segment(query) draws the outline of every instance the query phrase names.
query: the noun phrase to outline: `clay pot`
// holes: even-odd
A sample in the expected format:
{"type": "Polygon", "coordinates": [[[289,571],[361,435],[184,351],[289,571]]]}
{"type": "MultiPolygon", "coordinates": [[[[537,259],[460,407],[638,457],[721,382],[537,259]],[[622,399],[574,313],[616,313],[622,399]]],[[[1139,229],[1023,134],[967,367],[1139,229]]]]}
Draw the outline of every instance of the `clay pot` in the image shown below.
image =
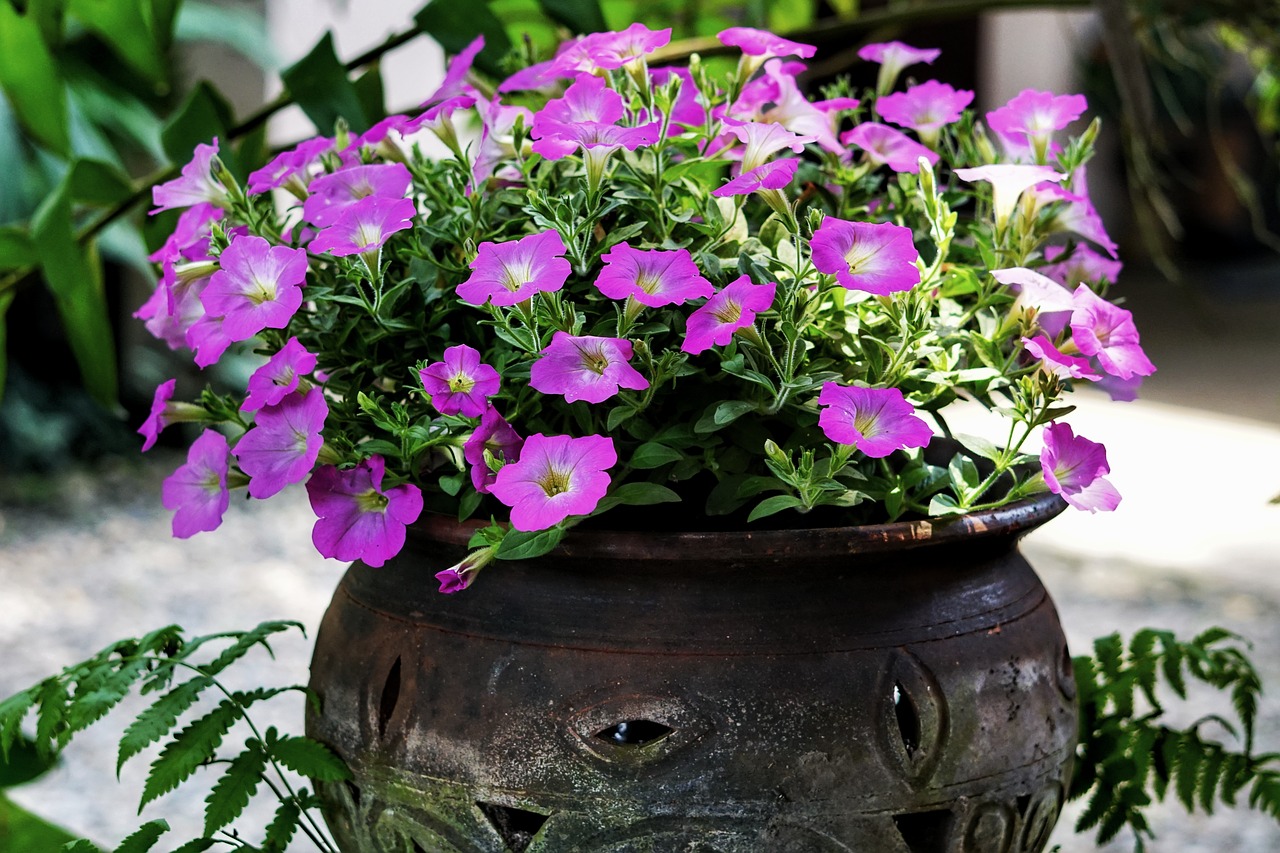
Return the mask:
{"type": "Polygon", "coordinates": [[[310,682],[324,705],[308,722],[308,734],[332,745],[354,770],[354,782],[322,787],[330,823],[344,851],[589,852],[874,851],[878,853],[1006,853],[1043,850],[1061,807],[1076,740],[1075,688],[1066,644],[1052,601],[1016,546],[1018,537],[1063,509],[1059,498],[1044,496],[959,519],[858,527],[741,533],[572,532],[554,553],[534,560],[494,563],[467,592],[440,596],[433,574],[460,560],[473,527],[436,517],[417,524],[403,553],[380,569],[354,564],[338,588],[318,635],[310,682]]]}

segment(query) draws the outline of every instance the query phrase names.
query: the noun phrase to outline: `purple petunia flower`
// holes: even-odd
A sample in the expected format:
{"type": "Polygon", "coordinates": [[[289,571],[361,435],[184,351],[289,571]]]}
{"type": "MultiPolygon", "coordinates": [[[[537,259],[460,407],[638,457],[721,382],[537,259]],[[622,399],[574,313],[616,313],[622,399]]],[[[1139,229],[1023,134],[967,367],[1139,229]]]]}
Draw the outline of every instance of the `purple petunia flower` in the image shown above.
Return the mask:
{"type": "Polygon", "coordinates": [[[1047,246],[1044,251],[1045,260],[1052,262],[1039,267],[1040,272],[1065,287],[1069,287],[1083,283],[1097,285],[1103,281],[1116,282],[1123,268],[1123,263],[1102,256],[1086,245],[1081,244],[1066,258],[1061,257],[1066,249],[1060,246],[1047,246]]]}
{"type": "Polygon", "coordinates": [[[1073,341],[1083,355],[1096,357],[1101,368],[1110,375],[1126,380],[1134,376],[1148,376],[1155,372],[1155,367],[1146,356],[1139,343],[1139,336],[1130,311],[1118,307],[1096,295],[1087,285],[1082,284],[1071,294],[1074,307],[1070,320],[1073,341]]]}
{"type": "Polygon", "coordinates": [[[869,44],[859,49],[857,56],[865,61],[880,63],[880,67],[877,80],[877,93],[882,95],[892,90],[901,71],[911,65],[919,63],[932,64],[940,55],[940,50],[934,49],[916,48],[895,40],[889,42],[869,44]]]}
{"type": "Polygon", "coordinates": [[[855,145],[864,150],[868,159],[878,165],[887,164],[894,172],[915,174],[919,172],[919,161],[922,157],[932,166],[938,162],[938,154],[895,129],[877,122],[864,122],[839,137],[842,143],[855,145]]]}
{"type": "Polygon", "coordinates": [[[404,546],[406,526],[416,521],[424,506],[420,489],[410,483],[383,490],[382,485],[386,463],[381,456],[373,455],[352,468],[343,470],[327,465],[319,467],[306,484],[310,505],[318,517],[312,533],[313,543],[322,556],[345,561],[360,560],[370,567],[380,567],[404,546]]]}
{"type": "Polygon", "coordinates": [[[561,256],[567,249],[555,228],[515,240],[501,243],[483,242],[478,248],[477,257],[469,264],[473,274],[457,288],[458,297],[472,305],[482,305],[489,301],[496,306],[511,306],[531,298],[534,293],[560,290],[572,270],[570,263],[561,256]]]}
{"type": "Polygon", "coordinates": [[[1045,370],[1062,379],[1074,379],[1097,380],[1102,376],[1092,369],[1089,359],[1065,354],[1056,347],[1051,340],[1043,335],[1038,335],[1033,338],[1022,337],[1022,342],[1027,352],[1034,358],[1041,361],[1045,370]]]}
{"type": "Polygon", "coordinates": [[[497,474],[489,468],[485,458],[485,451],[506,464],[518,459],[524,441],[491,404],[481,416],[480,424],[463,444],[463,456],[470,466],[471,482],[478,493],[488,494],[497,474]]]}
{"type": "Polygon", "coordinates": [[[1104,476],[1110,471],[1103,445],[1075,435],[1069,424],[1053,423],[1045,427],[1043,434],[1044,447],[1040,456],[1041,466],[1046,483],[1050,491],[1061,496],[1071,506],[1092,512],[1115,510],[1121,499],[1119,493],[1104,476]]]}
{"type": "Polygon", "coordinates": [[[1052,92],[1025,89],[1003,106],[986,114],[987,123],[991,130],[1016,145],[1029,145],[1038,163],[1043,163],[1054,131],[1063,129],[1082,114],[1088,106],[1083,95],[1056,95],[1052,92]]]}
{"type": "Polygon", "coordinates": [[[413,220],[417,211],[413,200],[408,198],[391,199],[371,196],[360,200],[346,209],[338,218],[334,224],[322,230],[308,246],[312,253],[327,253],[335,257],[355,255],[379,250],[392,234],[413,227],[413,220]]]}
{"type": "Polygon", "coordinates": [[[218,139],[214,138],[211,144],[197,144],[191,161],[181,169],[180,177],[156,186],[152,188],[153,202],[157,206],[150,211],[151,215],[170,209],[188,207],[203,203],[224,207],[230,204],[230,196],[227,189],[212,172],[213,162],[218,153],[219,147],[218,139]]]}
{"type": "Polygon", "coordinates": [[[304,219],[322,229],[336,223],[342,214],[362,199],[373,197],[388,199],[403,199],[412,182],[412,178],[406,166],[401,163],[388,163],[353,166],[315,178],[309,186],[310,193],[303,206],[304,219]]]}
{"type": "Polygon", "coordinates": [[[466,78],[470,72],[476,56],[484,49],[485,43],[484,35],[480,35],[459,52],[448,64],[444,78],[438,88],[423,102],[422,107],[438,104],[457,96],[470,94],[466,78]]]}
{"type": "Polygon", "coordinates": [[[650,80],[655,89],[665,85],[674,77],[681,79],[680,88],[671,109],[669,135],[678,135],[683,132],[683,127],[701,127],[706,122],[706,112],[701,102],[701,95],[691,73],[686,67],[664,67],[650,70],[650,80]]]}
{"type": "Polygon", "coordinates": [[[566,90],[562,98],[549,100],[534,116],[531,132],[535,138],[543,136],[548,122],[563,124],[571,124],[581,122],[593,122],[605,124],[614,124],[622,118],[625,112],[622,96],[608,86],[603,78],[582,74],[566,90]]]}
{"type": "Polygon", "coordinates": [[[529,385],[542,393],[563,395],[567,402],[585,401],[589,403],[599,403],[616,395],[620,388],[642,390],[649,387],[649,381],[628,363],[634,352],[631,342],[626,339],[591,336],[575,336],[557,330],[548,346],[542,350],[541,357],[532,365],[529,385]]]}
{"type": "Polygon", "coordinates": [[[433,406],[443,414],[461,414],[467,417],[480,417],[488,409],[488,398],[497,393],[500,386],[500,376],[495,368],[481,362],[479,351],[467,345],[456,345],[445,350],[443,360],[430,364],[418,372],[424,388],[431,396],[433,406]]]}
{"type": "Polygon", "coordinates": [[[992,183],[993,205],[997,229],[1003,229],[1011,216],[1023,192],[1038,183],[1063,181],[1067,176],[1046,166],[1019,164],[993,164],[977,167],[955,169],[955,175],[968,182],[983,181],[992,183]]]}
{"type": "Polygon", "coordinates": [[[786,186],[793,180],[799,165],[799,159],[787,158],[767,162],[732,179],[712,192],[713,197],[729,197],[739,195],[744,195],[763,190],[779,190],[786,186]]]}
{"type": "Polygon", "coordinates": [[[250,173],[246,192],[250,195],[259,194],[288,184],[292,187],[295,179],[299,189],[305,190],[310,182],[309,169],[324,153],[333,149],[335,145],[334,140],[326,137],[317,137],[302,142],[293,148],[278,155],[263,167],[250,173]]]}
{"type": "Polygon", "coordinates": [[[813,264],[821,272],[835,275],[838,283],[846,288],[880,295],[909,290],[920,282],[920,272],[915,263],[919,256],[914,244],[911,229],[891,223],[873,223],[851,222],[827,215],[811,240],[813,264]]]}
{"type": "Polygon", "coordinates": [[[815,143],[827,150],[837,154],[842,150],[835,132],[839,112],[856,108],[859,102],[855,99],[843,98],[814,102],[810,101],[800,89],[795,75],[789,72],[779,59],[769,59],[764,66],[764,77],[770,84],[767,97],[773,105],[760,115],[760,122],[775,123],[794,133],[807,137],[812,136],[815,143]]]}
{"type": "Polygon", "coordinates": [[[744,173],[749,172],[763,164],[776,152],[787,149],[795,153],[803,152],[806,144],[817,141],[816,135],[802,136],[792,132],[780,124],[773,122],[742,122],[726,119],[726,132],[731,133],[746,146],[741,159],[741,168],[744,173]]]}
{"type": "Polygon", "coordinates": [[[898,388],[869,388],[840,385],[834,381],[823,384],[818,399],[820,408],[819,425],[827,437],[837,443],[854,446],[868,457],[882,458],[899,449],[925,446],[933,436],[929,426],[915,414],[915,410],[898,388]]]}
{"type": "Polygon", "coordinates": [[[174,393],[176,386],[176,379],[171,379],[162,383],[155,389],[149,415],[137,431],[145,439],[141,452],[146,452],[156,443],[159,434],[169,422],[165,416],[168,403],[174,393]]]}
{"type": "Polygon", "coordinates": [[[875,110],[885,120],[916,131],[927,145],[933,145],[941,128],[959,119],[974,97],[974,91],[953,89],[950,85],[934,80],[928,80],[904,91],[887,94],[875,101],[875,110]]]}
{"type": "Polygon", "coordinates": [[[1098,245],[1114,259],[1118,258],[1118,246],[1109,236],[1101,217],[1087,196],[1071,192],[1064,188],[1050,184],[1035,187],[1039,204],[1059,203],[1046,227],[1053,231],[1067,231],[1083,237],[1098,245]]]}
{"type": "Polygon", "coordinates": [[[704,278],[686,249],[668,250],[638,250],[632,248],[624,241],[613,247],[601,257],[604,265],[594,284],[604,295],[616,300],[632,298],[637,302],[648,307],[659,307],[710,296],[714,291],[711,283],[704,278]]]}
{"type": "Polygon", "coordinates": [[[1017,295],[1015,307],[1034,309],[1036,324],[1051,337],[1057,337],[1065,328],[1075,305],[1068,290],[1053,280],[1042,274],[1024,267],[1016,267],[990,271],[993,278],[1014,290],[1017,295]]]}
{"type": "Polygon", "coordinates": [[[172,534],[178,538],[188,538],[198,532],[214,530],[218,527],[229,504],[229,493],[227,484],[229,449],[227,439],[216,430],[206,429],[190,447],[186,463],[180,466],[162,484],[162,503],[165,508],[176,511],[172,523],[172,534]]]}
{"type": "Polygon", "coordinates": [[[246,340],[266,328],[284,329],[302,303],[301,289],[308,270],[306,250],[272,245],[265,239],[246,234],[233,240],[219,257],[220,269],[199,296],[207,314],[223,318],[221,332],[232,341],[246,340]]]}
{"type": "Polygon", "coordinates": [[[277,405],[298,387],[300,377],[314,371],[317,360],[316,355],[311,353],[293,336],[284,346],[250,376],[247,386],[247,395],[240,409],[244,411],[255,411],[264,407],[277,405]]]}
{"type": "Polygon", "coordinates": [[[612,438],[594,435],[579,438],[534,434],[525,441],[518,460],[502,467],[490,488],[492,494],[510,509],[510,521],[515,530],[530,531],[546,529],[573,515],[586,515],[594,510],[609,488],[610,480],[606,470],[618,462],[612,438]]]}
{"type": "Polygon", "coordinates": [[[290,484],[302,481],[311,470],[324,443],[321,432],[329,411],[321,389],[313,387],[304,394],[296,391],[288,395],[278,404],[265,407],[256,414],[254,426],[239,441],[233,451],[242,470],[250,477],[249,493],[253,498],[263,499],[273,496],[290,484]]]}
{"type": "Polygon", "coordinates": [[[748,275],[742,275],[715,294],[690,315],[686,323],[686,337],[680,350],[694,355],[702,353],[714,345],[727,346],[737,330],[751,327],[758,313],[768,310],[772,305],[776,292],[777,284],[772,282],[761,285],[753,285],[748,275]]]}
{"type": "Polygon", "coordinates": [[[194,363],[201,368],[207,367],[217,362],[234,341],[223,332],[223,317],[204,314],[187,330],[186,339],[188,346],[195,351],[194,363]]]}
{"type": "Polygon", "coordinates": [[[653,31],[640,23],[633,23],[625,31],[590,34],[585,40],[589,57],[598,69],[610,70],[632,65],[646,55],[668,44],[671,36],[671,27],[653,31]]]}
{"type": "Polygon", "coordinates": [[[589,185],[593,190],[599,187],[609,158],[623,147],[632,152],[640,147],[651,145],[657,141],[661,132],[661,121],[654,121],[644,125],[632,127],[589,121],[570,123],[547,121],[541,124],[542,137],[532,143],[532,150],[549,160],[558,160],[581,150],[589,185]]]}
{"type": "Polygon", "coordinates": [[[795,56],[807,59],[813,57],[816,52],[815,46],[788,40],[768,31],[747,27],[732,27],[721,31],[716,36],[722,44],[731,47],[737,47],[746,55],[765,58],[795,56]]]}

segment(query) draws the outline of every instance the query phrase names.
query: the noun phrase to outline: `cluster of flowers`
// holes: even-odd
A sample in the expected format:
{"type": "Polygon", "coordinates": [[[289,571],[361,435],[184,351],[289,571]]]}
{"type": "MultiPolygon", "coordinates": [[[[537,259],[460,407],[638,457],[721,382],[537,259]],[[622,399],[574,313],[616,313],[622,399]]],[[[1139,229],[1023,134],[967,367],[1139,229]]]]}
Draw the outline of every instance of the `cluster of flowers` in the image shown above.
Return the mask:
{"type": "Polygon", "coordinates": [[[671,31],[635,25],[622,32],[586,35],[490,89],[470,71],[482,39],[452,60],[443,83],[416,116],[394,115],[364,132],[306,140],[238,183],[218,159],[218,140],[199,147],[179,178],[154,189],[156,211],[182,209],[174,233],[153,257],[164,271],[153,296],[137,313],[151,332],[207,368],[242,341],[266,356],[242,395],[176,402],[174,380],[161,384],[141,433],[148,450],[166,425],[183,421],[209,424],[162,491],[177,537],[219,527],[233,488],[261,500],[304,480],[316,515],[313,540],[322,555],[377,566],[398,552],[424,506],[468,516],[482,507],[506,518],[483,531],[467,560],[440,576],[445,592],[467,587],[478,570],[528,533],[561,530],[610,506],[706,498],[708,514],[731,515],[764,492],[748,521],[785,510],[875,508],[866,519],[972,511],[1047,489],[1083,509],[1115,508],[1103,446],[1074,435],[1052,406],[1073,381],[1100,382],[1122,399],[1151,371],[1129,313],[1100,296],[1119,271],[1114,248],[1082,187],[1089,142],[1058,137],[1085,110],[1084,98],[1028,90],[978,123],[967,109],[974,94],[931,79],[894,91],[904,69],[939,55],[895,42],[865,46],[859,56],[880,66],[876,91],[807,100],[796,82],[815,48],[750,28],[726,29],[719,40],[742,51],[736,67],[718,84],[706,64],[650,68],[646,57],[667,45],[671,31]],[[926,420],[960,395],[1006,408],[1018,428],[1007,447],[968,444],[991,462],[983,477],[964,453],[943,469],[922,461],[934,432],[926,420]],[[1036,471],[1020,448],[1036,429],[1044,443],[1036,471]],[[451,154],[428,159],[418,144],[432,134],[451,154]]]}

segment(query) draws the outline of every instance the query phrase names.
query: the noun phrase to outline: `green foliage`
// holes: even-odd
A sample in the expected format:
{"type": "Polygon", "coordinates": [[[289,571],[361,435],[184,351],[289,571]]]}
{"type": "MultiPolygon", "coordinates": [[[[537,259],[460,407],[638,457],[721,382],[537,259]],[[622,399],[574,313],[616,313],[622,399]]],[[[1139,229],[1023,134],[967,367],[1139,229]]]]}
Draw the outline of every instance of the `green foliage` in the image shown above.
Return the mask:
{"type": "MultiPolygon", "coordinates": [[[[272,728],[260,734],[247,713],[252,705],[289,691],[308,692],[301,686],[230,691],[217,677],[254,647],[268,650],[269,637],[301,626],[294,622],[265,622],[251,630],[185,638],[178,626],[167,626],[140,638],[123,640],[0,703],[0,749],[7,758],[31,752],[45,763],[67,746],[75,734],[102,717],[132,691],[161,694],[126,727],[120,740],[118,768],[152,744],[167,740],[153,761],[143,787],[139,809],[191,779],[202,768],[226,765],[206,799],[205,836],[180,847],[184,852],[208,849],[241,814],[264,783],[281,802],[261,849],[284,851],[283,841],[302,831],[323,850],[332,850],[312,812],[318,801],[306,788],[295,788],[290,773],[328,783],[349,778],[347,766],[324,745],[301,736],[281,736],[272,728]],[[249,729],[243,748],[227,756],[222,748],[225,738],[239,725],[249,729]],[[23,721],[33,713],[37,721],[33,740],[22,734],[23,721]],[[208,694],[222,697],[211,709],[197,703],[208,694]],[[179,682],[178,674],[194,675],[179,682]],[[194,716],[179,729],[179,721],[194,716]]],[[[122,843],[115,853],[146,853],[169,827],[163,820],[150,821],[122,843]]],[[[85,852],[97,849],[84,840],[66,849],[85,852]]]]}
{"type": "Polygon", "coordinates": [[[1081,711],[1080,742],[1070,798],[1089,798],[1075,828],[1079,832],[1096,829],[1098,843],[1106,843],[1127,827],[1133,832],[1135,851],[1145,850],[1145,839],[1156,837],[1143,812],[1155,800],[1163,800],[1170,791],[1189,813],[1198,809],[1210,814],[1217,804],[1236,806],[1239,794],[1248,787],[1248,804],[1280,821],[1280,753],[1253,754],[1253,736],[1261,684],[1241,638],[1221,628],[1211,628],[1189,641],[1180,641],[1169,631],[1144,629],[1133,634],[1127,649],[1118,633],[1095,640],[1094,656],[1074,659],[1081,711]],[[1187,698],[1188,682],[1199,682],[1228,694],[1235,721],[1216,714],[1203,717],[1182,730],[1160,723],[1165,711],[1161,693],[1168,691],[1179,699],[1187,698]],[[1218,728],[1242,743],[1243,749],[1236,752],[1204,733],[1218,728]]]}

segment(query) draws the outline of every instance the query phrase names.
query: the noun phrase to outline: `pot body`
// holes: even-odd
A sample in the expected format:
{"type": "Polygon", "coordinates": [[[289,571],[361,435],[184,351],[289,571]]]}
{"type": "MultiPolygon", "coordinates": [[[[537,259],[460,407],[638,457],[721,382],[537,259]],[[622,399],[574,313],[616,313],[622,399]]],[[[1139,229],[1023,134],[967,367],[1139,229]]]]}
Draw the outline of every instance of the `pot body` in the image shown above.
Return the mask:
{"type": "Polygon", "coordinates": [[[330,744],[353,767],[354,781],[322,787],[328,819],[342,849],[436,853],[684,851],[875,851],[879,853],[1007,853],[1043,850],[1062,804],[1076,739],[1075,688],[1065,639],[1045,587],[1016,549],[1017,536],[1061,510],[1058,499],[1046,497],[958,520],[827,530],[699,534],[574,533],[550,556],[491,565],[474,588],[450,597],[438,594],[433,574],[462,559],[469,528],[435,519],[412,528],[406,550],[379,570],[355,563],[339,586],[317,637],[311,682],[324,710],[309,717],[308,733],[330,744]]]}

